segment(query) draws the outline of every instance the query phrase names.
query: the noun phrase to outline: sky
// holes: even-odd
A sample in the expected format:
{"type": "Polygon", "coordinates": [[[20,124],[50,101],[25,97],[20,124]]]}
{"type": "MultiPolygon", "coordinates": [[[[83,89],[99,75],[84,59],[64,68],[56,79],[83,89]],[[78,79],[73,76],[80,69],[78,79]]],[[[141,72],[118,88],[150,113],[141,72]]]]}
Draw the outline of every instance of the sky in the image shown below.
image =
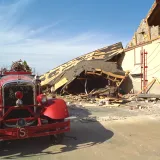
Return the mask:
{"type": "Polygon", "coordinates": [[[132,1],[126,0],[115,0],[117,1],[109,0],[0,0],[0,67],[8,67],[14,61],[21,59],[27,61],[30,66],[36,70],[36,73],[40,75],[76,57],[95,50],[96,49],[122,41],[124,48],[131,39],[134,33],[138,27],[142,19],[145,18],[154,1],[155,0],[136,0],[132,1]]]}

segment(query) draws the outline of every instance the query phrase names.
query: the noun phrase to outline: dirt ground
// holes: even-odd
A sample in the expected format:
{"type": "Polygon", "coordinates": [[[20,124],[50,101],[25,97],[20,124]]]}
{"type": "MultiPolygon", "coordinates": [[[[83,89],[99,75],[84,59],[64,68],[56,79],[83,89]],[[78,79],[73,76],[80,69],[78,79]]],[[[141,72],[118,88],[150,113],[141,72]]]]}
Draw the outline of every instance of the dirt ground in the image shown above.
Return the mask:
{"type": "Polygon", "coordinates": [[[73,104],[69,105],[70,113],[71,116],[76,116],[76,119],[72,120],[71,127],[71,131],[65,135],[69,136],[71,137],[66,137],[61,145],[52,145],[48,137],[38,138],[32,140],[28,140],[14,141],[7,144],[0,152],[0,159],[16,159],[51,160],[51,159],[58,160],[73,160],[91,159],[95,160],[99,159],[104,160],[108,159],[115,160],[133,160],[160,160],[160,115],[160,106],[158,102],[156,103],[140,102],[140,104],[134,103],[130,103],[126,105],[119,107],[112,107],[94,106],[90,104],[81,105],[77,105],[73,104]],[[77,140],[74,139],[75,136],[77,140]]]}

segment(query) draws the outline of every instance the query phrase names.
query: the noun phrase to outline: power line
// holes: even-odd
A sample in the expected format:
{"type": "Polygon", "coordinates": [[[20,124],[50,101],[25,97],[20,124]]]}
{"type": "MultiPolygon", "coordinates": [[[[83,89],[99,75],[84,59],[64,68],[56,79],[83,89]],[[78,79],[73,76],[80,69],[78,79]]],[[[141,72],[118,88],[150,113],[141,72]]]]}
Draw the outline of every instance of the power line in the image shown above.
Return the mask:
{"type": "Polygon", "coordinates": [[[158,53],[157,51],[157,53],[154,57],[154,58],[153,58],[147,63],[149,64],[151,64],[149,63],[153,61],[152,60],[157,57],[157,56],[160,51],[160,49],[158,53]]]}
{"type": "Polygon", "coordinates": [[[148,58],[152,56],[151,55],[155,52],[158,47],[159,47],[160,43],[158,45],[150,55],[149,57],[148,55],[148,58]]]}
{"type": "Polygon", "coordinates": [[[160,64],[158,65],[153,68],[148,70],[148,72],[153,70],[159,66],[160,66],[160,64]]]}
{"type": "Polygon", "coordinates": [[[137,70],[140,66],[139,66],[132,71],[129,73],[132,73],[137,70]]]}
{"type": "MultiPolygon", "coordinates": [[[[149,59],[154,52],[156,51],[160,44],[160,43],[159,43],[152,53],[149,55],[147,59],[149,59]]],[[[140,67],[142,66],[138,66],[138,67],[134,69],[134,70],[129,73],[132,73],[134,72],[140,67]]],[[[156,55],[148,64],[157,56],[159,52],[156,54],[156,55]]]]}
{"type": "Polygon", "coordinates": [[[153,75],[159,71],[160,71],[160,67],[158,70],[153,73],[149,75],[147,76],[149,76],[153,75]]]}

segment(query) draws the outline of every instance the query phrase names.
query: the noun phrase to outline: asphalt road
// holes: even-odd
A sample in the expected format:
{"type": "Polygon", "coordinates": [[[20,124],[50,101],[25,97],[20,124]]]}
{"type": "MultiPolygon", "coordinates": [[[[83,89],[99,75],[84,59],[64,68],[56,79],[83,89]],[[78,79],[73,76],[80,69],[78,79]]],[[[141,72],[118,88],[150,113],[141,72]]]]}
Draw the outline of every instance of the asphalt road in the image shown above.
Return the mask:
{"type": "Polygon", "coordinates": [[[71,138],[66,137],[61,145],[52,145],[48,137],[39,138],[31,140],[26,140],[14,141],[7,144],[0,152],[0,159],[6,159],[4,160],[13,159],[17,159],[24,160],[22,159],[43,160],[76,160],[88,159],[97,160],[99,159],[104,160],[129,160],[160,160],[160,121],[158,117],[154,117],[146,115],[144,116],[132,116],[126,119],[121,120],[117,120],[103,121],[104,122],[77,120],[71,123],[71,131],[65,135],[71,136],[71,138]],[[76,137],[77,140],[73,139],[72,137],[76,137]]]}

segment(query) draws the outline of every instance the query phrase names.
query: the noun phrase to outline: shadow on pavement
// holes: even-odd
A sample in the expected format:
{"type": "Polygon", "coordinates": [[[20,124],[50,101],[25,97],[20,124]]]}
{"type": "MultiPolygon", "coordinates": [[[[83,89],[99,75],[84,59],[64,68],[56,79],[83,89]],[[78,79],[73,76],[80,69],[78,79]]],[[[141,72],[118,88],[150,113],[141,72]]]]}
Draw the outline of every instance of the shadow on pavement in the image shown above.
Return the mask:
{"type": "Polygon", "coordinates": [[[71,123],[71,131],[65,134],[69,137],[65,137],[62,144],[60,145],[52,145],[50,141],[49,137],[41,137],[33,139],[18,140],[10,142],[11,143],[6,144],[2,150],[0,150],[0,159],[20,159],[28,157],[38,157],[42,156],[58,154],[75,150],[89,147],[106,142],[108,140],[113,137],[114,133],[112,131],[108,130],[101,125],[98,121],[94,120],[89,120],[83,119],[90,115],[89,111],[86,109],[74,106],[75,107],[70,107],[70,115],[76,115],[78,118],[71,123]],[[78,139],[76,140],[71,137],[75,137],[78,139]]]}

